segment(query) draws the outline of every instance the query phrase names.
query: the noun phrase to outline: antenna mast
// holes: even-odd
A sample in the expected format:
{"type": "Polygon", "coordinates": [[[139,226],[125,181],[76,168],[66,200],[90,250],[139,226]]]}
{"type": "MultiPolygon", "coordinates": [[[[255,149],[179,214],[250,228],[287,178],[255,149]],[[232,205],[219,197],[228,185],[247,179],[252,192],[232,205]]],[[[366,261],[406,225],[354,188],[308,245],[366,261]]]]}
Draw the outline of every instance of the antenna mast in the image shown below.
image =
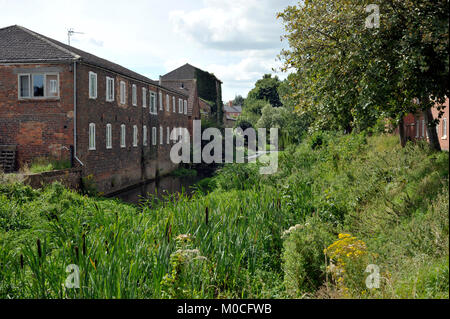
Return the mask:
{"type": "Polygon", "coordinates": [[[85,34],[82,32],[77,32],[72,29],[74,28],[70,28],[70,30],[69,28],[67,33],[68,37],[68,44],[70,47],[70,39],[73,34],[85,34]]]}

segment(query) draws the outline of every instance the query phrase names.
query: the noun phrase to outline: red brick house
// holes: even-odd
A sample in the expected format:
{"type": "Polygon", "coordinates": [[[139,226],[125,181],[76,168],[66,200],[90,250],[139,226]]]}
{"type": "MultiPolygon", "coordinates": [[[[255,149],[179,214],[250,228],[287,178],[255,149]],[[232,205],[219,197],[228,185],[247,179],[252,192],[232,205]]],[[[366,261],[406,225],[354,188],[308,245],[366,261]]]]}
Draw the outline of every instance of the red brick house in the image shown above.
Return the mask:
{"type": "Polygon", "coordinates": [[[238,105],[233,105],[233,101],[229,101],[225,106],[224,104],[224,117],[223,121],[225,126],[228,127],[234,127],[235,124],[239,116],[241,115],[242,111],[242,106],[238,105]]]}
{"type": "MultiPolygon", "coordinates": [[[[416,114],[409,114],[404,118],[405,136],[408,140],[414,141],[419,140],[428,140],[428,135],[426,129],[426,123],[422,113],[416,114]]],[[[439,142],[442,150],[449,151],[449,129],[448,125],[449,117],[449,100],[448,97],[444,105],[443,114],[439,120],[439,123],[436,127],[439,142]]],[[[437,119],[439,114],[438,108],[432,108],[433,118],[437,119]]]]}
{"type": "Polygon", "coordinates": [[[168,87],[119,65],[19,26],[11,26],[0,29],[0,149],[12,148],[16,150],[15,170],[38,157],[48,157],[54,159],[70,159],[74,165],[82,168],[83,175],[93,175],[98,191],[110,193],[169,172],[177,166],[170,161],[169,153],[174,141],[168,139],[172,129],[188,127],[188,117],[184,109],[189,96],[185,91],[168,87]]]}

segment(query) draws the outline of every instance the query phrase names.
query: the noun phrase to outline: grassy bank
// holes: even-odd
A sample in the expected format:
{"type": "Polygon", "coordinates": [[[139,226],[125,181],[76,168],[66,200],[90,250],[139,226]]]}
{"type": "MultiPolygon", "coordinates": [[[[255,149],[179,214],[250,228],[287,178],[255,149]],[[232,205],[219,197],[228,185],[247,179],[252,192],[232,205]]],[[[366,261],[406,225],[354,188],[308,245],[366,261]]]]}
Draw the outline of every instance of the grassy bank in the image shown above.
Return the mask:
{"type": "Polygon", "coordinates": [[[308,139],[299,146],[288,148],[280,156],[278,173],[265,176],[259,174],[257,164],[238,164],[225,166],[209,185],[216,187],[210,193],[152,204],[152,210],[145,202],[140,209],[111,199],[90,198],[71,192],[56,184],[40,191],[18,184],[2,184],[0,188],[0,298],[66,298],[232,298],[338,297],[361,298],[373,297],[432,298],[448,298],[448,153],[433,153],[423,144],[399,148],[396,137],[353,135],[344,136],[323,134],[308,139]],[[76,264],[80,270],[80,289],[65,289],[66,266],[76,264]],[[369,274],[364,272],[369,264],[377,265],[380,273],[379,288],[368,289],[364,282],[369,274]]]}

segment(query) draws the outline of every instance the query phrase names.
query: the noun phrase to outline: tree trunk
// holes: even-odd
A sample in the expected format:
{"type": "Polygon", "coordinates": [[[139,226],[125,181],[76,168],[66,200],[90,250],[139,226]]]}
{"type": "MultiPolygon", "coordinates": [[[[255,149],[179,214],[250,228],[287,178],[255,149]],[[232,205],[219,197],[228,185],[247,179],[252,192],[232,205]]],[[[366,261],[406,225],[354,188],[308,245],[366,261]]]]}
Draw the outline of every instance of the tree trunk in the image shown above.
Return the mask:
{"type": "Polygon", "coordinates": [[[440,151],[441,151],[441,147],[439,142],[438,137],[436,130],[436,126],[434,122],[433,116],[431,110],[431,106],[430,108],[426,108],[423,112],[423,114],[425,121],[427,129],[428,137],[430,146],[433,150],[440,151]]]}
{"type": "Polygon", "coordinates": [[[402,147],[405,147],[406,143],[406,137],[405,133],[404,120],[403,116],[402,116],[399,122],[398,127],[399,133],[400,143],[402,147]]]}

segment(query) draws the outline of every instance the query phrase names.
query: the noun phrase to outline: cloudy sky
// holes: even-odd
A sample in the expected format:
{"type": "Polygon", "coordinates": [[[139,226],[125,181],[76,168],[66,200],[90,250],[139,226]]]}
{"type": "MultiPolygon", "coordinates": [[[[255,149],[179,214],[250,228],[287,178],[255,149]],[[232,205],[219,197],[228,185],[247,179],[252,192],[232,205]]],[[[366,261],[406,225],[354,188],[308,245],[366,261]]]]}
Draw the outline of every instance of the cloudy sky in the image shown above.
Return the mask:
{"type": "MultiPolygon", "coordinates": [[[[39,1],[23,0],[0,0],[0,27],[17,24],[60,41],[67,43],[67,30],[71,28],[84,34],[75,34],[71,39],[71,45],[117,63],[156,80],[162,75],[183,64],[188,63],[215,74],[223,83],[223,98],[226,102],[238,94],[245,97],[256,81],[265,73],[273,73],[272,69],[280,65],[276,57],[285,43],[280,41],[283,30],[281,22],[275,18],[276,13],[297,2],[293,0],[136,0],[123,1],[69,0],[39,1]]],[[[286,75],[278,74],[282,79],[286,75]]]]}

